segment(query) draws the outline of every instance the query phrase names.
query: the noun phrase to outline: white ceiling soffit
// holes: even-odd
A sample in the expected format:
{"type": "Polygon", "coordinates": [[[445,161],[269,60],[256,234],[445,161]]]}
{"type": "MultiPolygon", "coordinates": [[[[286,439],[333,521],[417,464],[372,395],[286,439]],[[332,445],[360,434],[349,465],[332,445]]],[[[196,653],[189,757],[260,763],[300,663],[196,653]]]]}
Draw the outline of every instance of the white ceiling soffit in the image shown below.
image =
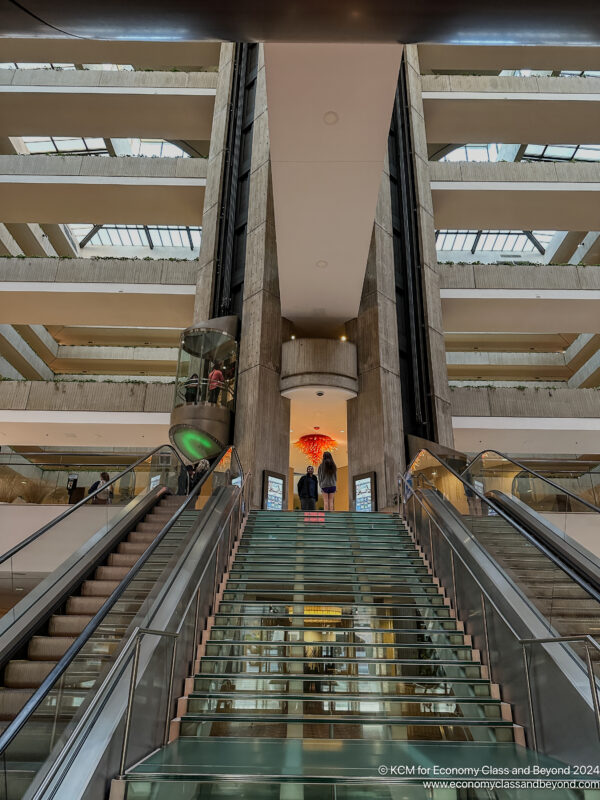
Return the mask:
{"type": "Polygon", "coordinates": [[[357,316],[384,161],[402,52],[402,45],[338,44],[265,44],[265,59],[275,217],[282,315],[300,326],[318,325],[321,333],[357,316]]]}

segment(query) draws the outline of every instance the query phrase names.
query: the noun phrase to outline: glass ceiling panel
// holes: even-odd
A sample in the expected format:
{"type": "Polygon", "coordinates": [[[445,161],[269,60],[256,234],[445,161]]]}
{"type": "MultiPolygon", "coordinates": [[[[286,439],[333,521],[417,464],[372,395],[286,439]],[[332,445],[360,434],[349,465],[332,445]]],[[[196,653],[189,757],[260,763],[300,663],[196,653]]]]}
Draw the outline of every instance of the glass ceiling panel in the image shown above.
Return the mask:
{"type": "Polygon", "coordinates": [[[0,69],[43,69],[66,70],[84,69],[110,71],[134,71],[133,65],[122,64],[89,64],[75,65],[74,63],[42,62],[0,62],[0,69]]]}
{"type": "Polygon", "coordinates": [[[185,249],[195,251],[199,249],[201,240],[201,228],[197,227],[176,226],[138,225],[103,225],[90,236],[94,228],[92,224],[69,224],[69,228],[74,238],[80,245],[84,242],[82,249],[99,246],[114,247],[146,247],[150,249],[156,247],[185,249]]]}
{"type": "Polygon", "coordinates": [[[69,153],[75,155],[99,155],[108,156],[108,152],[105,141],[101,138],[69,137],[25,136],[23,140],[31,154],[62,154],[69,153]]]}
{"type": "Polygon", "coordinates": [[[600,161],[600,145],[527,145],[523,154],[522,159],[526,161],[559,161],[596,162],[600,161]]]}
{"type": "Polygon", "coordinates": [[[514,70],[501,70],[499,76],[528,77],[546,76],[561,77],[600,77],[600,71],[588,70],[579,71],[577,70],[564,70],[558,71],[526,69],[518,69],[514,70]]]}
{"type": "MultiPolygon", "coordinates": [[[[31,154],[47,154],[96,155],[106,156],[110,155],[106,142],[103,138],[91,137],[63,137],[41,136],[24,136],[23,140],[31,154]]],[[[131,138],[123,140],[126,144],[124,152],[118,151],[122,155],[130,155],[138,157],[187,158],[191,156],[176,144],[160,139],[148,139],[131,138]]]]}
{"type": "Polygon", "coordinates": [[[600,145],[594,144],[549,145],[545,144],[527,144],[523,147],[519,145],[504,145],[497,143],[473,144],[462,145],[454,149],[438,160],[442,162],[494,162],[512,160],[562,162],[566,161],[587,162],[595,162],[600,161],[600,145]]]}
{"type": "Polygon", "coordinates": [[[436,231],[436,248],[438,252],[454,251],[475,253],[480,252],[507,253],[516,254],[523,253],[542,254],[532,239],[537,241],[541,247],[545,249],[556,231],[532,231],[533,238],[523,231],[506,231],[448,230],[444,229],[436,231]]]}

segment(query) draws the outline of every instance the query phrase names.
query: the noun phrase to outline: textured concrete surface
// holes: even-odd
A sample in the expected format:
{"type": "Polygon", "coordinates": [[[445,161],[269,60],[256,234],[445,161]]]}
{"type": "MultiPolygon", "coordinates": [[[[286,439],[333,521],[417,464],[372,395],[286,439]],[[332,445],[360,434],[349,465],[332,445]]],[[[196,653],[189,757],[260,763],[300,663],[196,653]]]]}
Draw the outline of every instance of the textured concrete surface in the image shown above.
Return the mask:
{"type": "Polygon", "coordinates": [[[453,388],[450,393],[453,416],[542,417],[587,418],[600,418],[600,390],[592,389],[559,388],[553,389],[539,389],[527,388],[522,390],[508,388],[475,387],[471,388],[453,388]]]}
{"type": "MultiPolygon", "coordinates": [[[[243,307],[234,440],[239,452],[244,469],[253,473],[252,503],[259,508],[261,503],[263,470],[269,469],[285,475],[289,475],[290,425],[290,401],[280,395],[282,325],[273,203],[268,142],[267,105],[264,60],[260,55],[254,113],[255,117],[252,148],[243,307]]],[[[287,493],[289,488],[287,484],[283,507],[287,508],[287,493]]]]}
{"type": "Polygon", "coordinates": [[[7,410],[53,411],[154,412],[168,412],[171,408],[174,389],[170,384],[103,383],[92,381],[86,383],[64,381],[56,382],[34,381],[0,381],[0,408],[7,410]]]}
{"type": "Polygon", "coordinates": [[[198,266],[196,261],[123,259],[98,259],[76,258],[71,259],[43,258],[0,258],[0,287],[2,281],[19,282],[93,283],[144,284],[159,284],[182,285],[195,283],[198,266]]]}

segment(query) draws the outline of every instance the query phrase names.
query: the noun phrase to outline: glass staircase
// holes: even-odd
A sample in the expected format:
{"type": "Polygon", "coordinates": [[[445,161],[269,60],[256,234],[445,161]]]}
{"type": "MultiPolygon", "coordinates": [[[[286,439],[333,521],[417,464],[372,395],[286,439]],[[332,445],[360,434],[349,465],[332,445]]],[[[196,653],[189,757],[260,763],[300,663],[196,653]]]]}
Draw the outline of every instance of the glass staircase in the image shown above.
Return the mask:
{"type": "Polygon", "coordinates": [[[487,670],[400,518],[386,514],[253,512],[233,553],[229,573],[220,591],[218,607],[201,639],[194,668],[171,726],[171,742],[129,770],[118,796],[130,799],[265,798],[333,798],[351,800],[431,797],[420,777],[395,783],[389,778],[392,766],[494,764],[516,766],[538,762],[535,754],[523,747],[523,729],[513,724],[510,706],[501,700],[499,687],[489,682],[487,670]]]}

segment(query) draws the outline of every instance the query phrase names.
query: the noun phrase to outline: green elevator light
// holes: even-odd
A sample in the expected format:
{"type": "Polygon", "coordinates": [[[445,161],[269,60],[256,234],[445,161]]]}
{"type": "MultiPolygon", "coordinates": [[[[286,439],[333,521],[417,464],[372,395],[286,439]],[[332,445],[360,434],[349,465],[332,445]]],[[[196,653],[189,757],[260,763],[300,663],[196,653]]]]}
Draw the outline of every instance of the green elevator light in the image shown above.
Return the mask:
{"type": "Polygon", "coordinates": [[[200,431],[192,428],[183,428],[176,431],[173,436],[176,447],[190,460],[195,461],[212,456],[219,452],[220,448],[215,441],[200,431]]]}

